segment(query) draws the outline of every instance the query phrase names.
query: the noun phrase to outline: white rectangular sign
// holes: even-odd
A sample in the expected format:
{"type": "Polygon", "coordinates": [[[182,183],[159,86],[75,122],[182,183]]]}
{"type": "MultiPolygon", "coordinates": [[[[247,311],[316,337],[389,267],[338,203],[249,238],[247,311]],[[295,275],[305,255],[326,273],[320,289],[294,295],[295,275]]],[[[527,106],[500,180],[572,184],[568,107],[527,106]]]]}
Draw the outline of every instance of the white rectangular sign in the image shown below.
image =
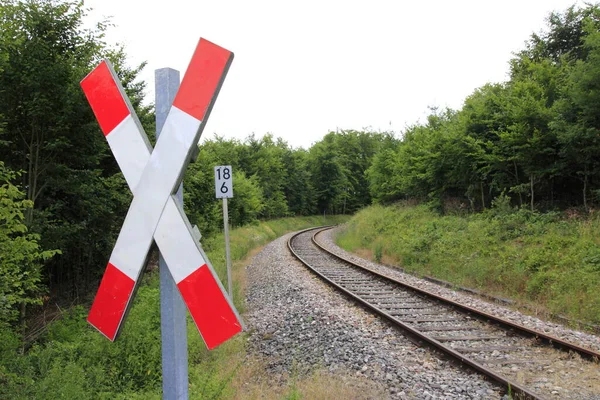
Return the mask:
{"type": "Polygon", "coordinates": [[[215,182],[215,186],[216,198],[233,198],[232,175],[232,170],[231,166],[214,166],[215,182]]]}

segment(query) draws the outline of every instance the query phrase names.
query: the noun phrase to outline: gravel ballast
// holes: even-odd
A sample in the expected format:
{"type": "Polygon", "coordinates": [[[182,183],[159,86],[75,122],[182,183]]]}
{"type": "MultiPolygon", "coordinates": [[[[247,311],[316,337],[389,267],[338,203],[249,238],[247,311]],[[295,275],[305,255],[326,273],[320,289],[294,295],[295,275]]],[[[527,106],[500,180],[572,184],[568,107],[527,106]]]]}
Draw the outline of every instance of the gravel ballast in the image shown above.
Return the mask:
{"type": "MultiPolygon", "coordinates": [[[[249,345],[250,352],[264,361],[268,371],[275,376],[294,374],[308,374],[315,370],[325,370],[332,374],[356,377],[356,385],[359,391],[364,384],[383,389],[389,399],[498,399],[503,398],[501,389],[474,372],[462,367],[427,348],[421,348],[410,341],[400,331],[343,297],[316,277],[290,255],[286,245],[289,235],[285,235],[266,246],[253,260],[247,268],[247,301],[248,311],[245,317],[250,332],[249,345]]],[[[387,273],[398,272],[391,269],[371,263],[370,267],[385,268],[387,273]]],[[[325,239],[333,246],[331,237],[328,233],[325,239]]],[[[437,286],[424,280],[427,285],[437,286]]]]}

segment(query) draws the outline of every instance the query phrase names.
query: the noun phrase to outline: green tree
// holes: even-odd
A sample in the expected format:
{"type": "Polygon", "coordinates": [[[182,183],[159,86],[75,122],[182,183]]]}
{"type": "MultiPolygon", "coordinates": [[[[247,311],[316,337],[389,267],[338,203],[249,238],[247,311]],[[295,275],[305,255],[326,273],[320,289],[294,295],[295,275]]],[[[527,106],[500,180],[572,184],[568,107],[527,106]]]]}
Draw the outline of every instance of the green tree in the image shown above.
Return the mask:
{"type": "Polygon", "coordinates": [[[288,204],[285,195],[284,190],[286,183],[286,171],[284,163],[284,157],[289,148],[286,142],[279,138],[275,140],[271,134],[267,134],[258,140],[254,135],[248,136],[240,150],[240,168],[250,177],[255,176],[260,184],[264,194],[265,202],[261,217],[268,218],[282,217],[289,214],[288,204]]]}
{"type": "Polygon", "coordinates": [[[41,233],[41,247],[62,249],[62,255],[53,258],[46,266],[45,272],[51,292],[69,296],[84,296],[102,273],[116,233],[119,229],[127,208],[129,192],[79,85],[80,80],[92,70],[102,56],[111,59],[147,130],[151,132],[152,107],[140,107],[144,84],[133,82],[143,65],[137,68],[125,68],[125,52],[121,49],[110,49],[104,41],[105,23],[93,29],[83,29],[84,6],[81,2],[66,0],[6,0],[0,6],[0,112],[5,118],[5,128],[0,141],[0,156],[12,170],[22,170],[21,183],[34,207],[26,211],[25,222],[32,232],[41,233]]]}
{"type": "Polygon", "coordinates": [[[558,114],[552,125],[561,145],[561,154],[569,171],[569,175],[579,179],[582,183],[582,201],[585,209],[589,209],[588,194],[592,182],[600,177],[600,122],[598,111],[600,106],[600,33],[591,21],[586,26],[587,35],[584,39],[585,59],[576,61],[573,66],[569,68],[565,91],[566,96],[557,103],[558,114]]]}
{"type": "MultiPolygon", "coordinates": [[[[561,63],[565,61],[581,59],[585,58],[588,50],[584,46],[585,27],[586,21],[594,21],[596,27],[600,27],[600,9],[598,5],[588,4],[583,8],[577,8],[573,5],[563,12],[559,12],[555,11],[550,13],[547,19],[547,23],[548,29],[539,34],[537,33],[532,34],[524,49],[519,54],[518,60],[522,60],[526,59],[538,62],[544,60],[549,60],[555,63],[561,63]]],[[[518,62],[512,66],[513,71],[520,66],[518,62]]]]}
{"type": "MultiPolygon", "coordinates": [[[[82,115],[91,114],[82,109],[85,105],[77,83],[89,70],[90,62],[96,58],[102,46],[96,42],[102,34],[92,34],[88,40],[83,40],[80,28],[83,9],[75,3],[31,0],[24,2],[6,1],[0,9],[0,20],[2,24],[2,48],[7,56],[0,79],[0,84],[4,89],[1,94],[0,106],[6,118],[4,138],[10,145],[4,147],[3,155],[10,165],[26,172],[23,176],[28,199],[35,203],[56,178],[65,176],[63,165],[67,163],[77,165],[87,164],[91,153],[101,154],[102,139],[75,132],[82,130],[82,115]]],[[[30,209],[26,217],[26,224],[31,226],[34,214],[30,209]]]]}
{"type": "Polygon", "coordinates": [[[286,175],[283,190],[288,206],[289,212],[296,215],[313,215],[316,211],[316,196],[309,165],[309,152],[303,149],[295,149],[287,148],[283,155],[283,163],[286,175]]]}
{"type": "MultiPolygon", "coordinates": [[[[417,124],[405,130],[400,144],[379,152],[368,171],[371,195],[378,201],[390,201],[404,197],[424,199],[437,206],[443,206],[445,198],[467,196],[472,209],[485,208],[501,193],[510,194],[519,205],[524,206],[529,196],[529,208],[534,209],[538,204],[554,206],[556,197],[565,206],[582,204],[587,210],[590,194],[600,194],[600,117],[597,111],[600,107],[600,12],[598,5],[587,5],[583,8],[570,7],[563,13],[553,12],[548,19],[548,29],[532,36],[524,50],[516,54],[510,63],[511,72],[509,81],[497,84],[487,84],[477,89],[465,101],[462,109],[455,113],[433,111],[424,124],[417,124]],[[583,194],[579,200],[571,194],[576,191],[583,194]]],[[[339,173],[347,174],[349,162],[339,161],[339,173]]],[[[328,157],[333,161],[339,152],[328,157]]]]}
{"type": "Polygon", "coordinates": [[[372,198],[375,203],[389,203],[409,196],[402,186],[402,176],[400,172],[401,163],[400,158],[401,148],[404,144],[399,144],[395,147],[388,147],[384,148],[373,157],[372,163],[366,172],[369,183],[369,188],[372,198]]]}
{"type": "Polygon", "coordinates": [[[353,212],[371,203],[372,199],[367,172],[375,156],[382,148],[395,146],[398,142],[391,133],[348,130],[328,133],[321,141],[314,144],[309,151],[310,168],[314,186],[316,191],[316,200],[319,210],[340,213],[353,212]]]}
{"type": "Polygon", "coordinates": [[[519,180],[517,171],[506,159],[499,146],[500,138],[499,133],[506,131],[510,122],[506,112],[507,88],[505,84],[485,84],[466,99],[463,108],[460,112],[460,117],[464,124],[466,143],[470,150],[472,175],[477,180],[472,182],[469,190],[471,194],[479,190],[483,209],[486,207],[486,197],[493,197],[507,187],[519,180]]]}
{"type": "Polygon", "coordinates": [[[57,251],[42,251],[38,243],[40,236],[29,232],[24,222],[26,211],[32,207],[31,201],[24,199],[25,195],[13,182],[19,176],[6,167],[0,160],[0,330],[4,328],[6,324],[14,323],[18,317],[19,305],[40,303],[43,286],[41,282],[41,268],[43,262],[59,252],[57,251]]]}
{"type": "Polygon", "coordinates": [[[335,132],[330,132],[321,141],[314,144],[310,149],[310,158],[311,174],[315,190],[317,207],[319,212],[340,213],[343,211],[343,203],[346,198],[348,189],[350,185],[348,178],[348,171],[343,162],[338,150],[335,145],[335,132]]]}
{"type": "MultiPolygon", "coordinates": [[[[235,174],[238,168],[237,154],[239,143],[235,141],[227,141],[217,136],[212,140],[206,140],[199,148],[197,160],[189,165],[184,178],[184,208],[192,224],[196,224],[203,235],[207,236],[220,230],[222,226],[222,213],[220,205],[215,196],[214,181],[214,166],[221,165],[231,165],[235,174]]],[[[234,196],[238,190],[234,185],[234,196]]]]}
{"type": "Polygon", "coordinates": [[[233,175],[234,197],[230,200],[229,213],[229,217],[230,223],[234,226],[240,226],[257,221],[264,207],[265,199],[261,188],[257,178],[253,176],[248,179],[243,171],[234,171],[233,175]]]}
{"type": "Polygon", "coordinates": [[[555,174],[558,160],[558,148],[555,135],[549,128],[549,124],[553,117],[553,104],[548,97],[546,87],[541,80],[534,77],[511,81],[507,108],[510,124],[505,131],[499,133],[501,150],[506,161],[513,164],[515,169],[515,184],[508,190],[519,194],[520,204],[523,206],[522,193],[528,193],[530,198],[530,207],[533,212],[535,201],[535,186],[555,174]]]}

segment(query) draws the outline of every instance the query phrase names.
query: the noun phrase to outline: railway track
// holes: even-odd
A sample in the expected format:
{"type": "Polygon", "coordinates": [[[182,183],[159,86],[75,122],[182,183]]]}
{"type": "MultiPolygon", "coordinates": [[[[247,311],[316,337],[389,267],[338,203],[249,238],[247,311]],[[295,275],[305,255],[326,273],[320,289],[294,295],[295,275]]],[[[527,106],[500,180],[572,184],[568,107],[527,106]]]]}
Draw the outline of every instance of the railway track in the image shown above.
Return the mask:
{"type": "Polygon", "coordinates": [[[314,228],[297,233],[289,239],[288,246],[293,255],[321,278],[348,296],[400,328],[408,335],[431,346],[484,375],[504,387],[507,393],[515,398],[532,399],[561,398],[600,400],[600,353],[568,342],[460,304],[402,282],[389,276],[383,275],[335,255],[319,245],[316,236],[327,228],[314,228]]]}

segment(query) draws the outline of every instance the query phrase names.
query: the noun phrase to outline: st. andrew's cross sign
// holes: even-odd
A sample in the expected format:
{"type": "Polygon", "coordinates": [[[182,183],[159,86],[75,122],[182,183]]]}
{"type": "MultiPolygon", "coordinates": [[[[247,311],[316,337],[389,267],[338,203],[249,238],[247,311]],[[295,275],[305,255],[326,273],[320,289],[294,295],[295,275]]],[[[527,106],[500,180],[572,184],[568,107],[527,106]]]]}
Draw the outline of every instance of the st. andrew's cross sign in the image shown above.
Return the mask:
{"type": "Polygon", "coordinates": [[[214,348],[242,330],[243,326],[241,319],[215,273],[205,260],[183,209],[173,197],[182,180],[184,172],[189,162],[233,58],[233,53],[206,40],[200,39],[153,151],[129,101],[110,63],[104,60],[87,76],[82,80],[81,85],[120,168],[134,196],[113,250],[87,321],[113,342],[117,337],[143,271],[151,245],[156,242],[187,307],[208,348],[214,348]]]}

